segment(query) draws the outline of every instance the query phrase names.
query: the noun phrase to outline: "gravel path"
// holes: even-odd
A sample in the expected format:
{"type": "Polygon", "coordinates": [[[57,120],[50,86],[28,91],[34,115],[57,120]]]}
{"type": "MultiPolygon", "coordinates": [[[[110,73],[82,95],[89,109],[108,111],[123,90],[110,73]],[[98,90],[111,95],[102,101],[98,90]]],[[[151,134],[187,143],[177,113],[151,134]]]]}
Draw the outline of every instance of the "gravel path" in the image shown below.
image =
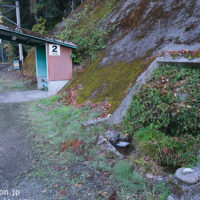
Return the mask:
{"type": "Polygon", "coordinates": [[[42,183],[41,181],[35,180],[32,178],[28,178],[28,173],[31,172],[32,166],[33,151],[31,149],[31,142],[26,135],[26,129],[27,123],[24,122],[22,117],[20,120],[19,112],[23,109],[23,105],[19,104],[2,104],[0,107],[0,159],[0,200],[30,200],[34,199],[35,200],[52,199],[51,194],[47,194],[48,196],[44,196],[42,183]],[[19,195],[13,197],[13,191],[19,195]]]}

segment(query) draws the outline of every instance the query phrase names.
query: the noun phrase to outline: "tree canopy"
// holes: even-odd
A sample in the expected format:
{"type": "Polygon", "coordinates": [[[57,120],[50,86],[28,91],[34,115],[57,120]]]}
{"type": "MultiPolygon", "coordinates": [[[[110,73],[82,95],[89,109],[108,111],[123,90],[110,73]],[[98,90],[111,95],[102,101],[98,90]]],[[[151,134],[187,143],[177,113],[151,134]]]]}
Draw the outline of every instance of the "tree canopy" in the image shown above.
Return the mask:
{"type": "MultiPolygon", "coordinates": [[[[25,1],[23,0],[19,0],[20,6],[21,17],[21,21],[22,27],[30,29],[35,25],[42,23],[45,21],[45,28],[48,30],[52,29],[55,25],[57,23],[62,20],[63,17],[66,16],[72,11],[79,5],[84,1],[82,0],[29,0],[25,1]]],[[[9,11],[9,8],[1,7],[1,10],[2,14],[13,21],[16,21],[16,15],[15,10],[13,10],[9,11]]],[[[0,5],[15,5],[15,0],[0,0],[0,5]]]]}

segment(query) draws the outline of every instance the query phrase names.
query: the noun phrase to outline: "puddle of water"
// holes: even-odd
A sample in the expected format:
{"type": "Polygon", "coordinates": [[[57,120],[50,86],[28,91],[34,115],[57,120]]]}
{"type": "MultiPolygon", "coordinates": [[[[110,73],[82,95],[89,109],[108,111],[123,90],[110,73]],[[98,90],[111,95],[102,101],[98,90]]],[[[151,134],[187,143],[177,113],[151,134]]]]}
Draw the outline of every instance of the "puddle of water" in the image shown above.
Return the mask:
{"type": "Polygon", "coordinates": [[[111,142],[111,144],[115,147],[117,151],[121,153],[121,154],[125,156],[129,155],[136,150],[135,149],[135,148],[132,144],[132,140],[130,139],[131,140],[127,140],[125,141],[124,139],[124,142],[128,142],[131,144],[129,146],[125,147],[120,147],[116,146],[117,143],[121,141],[122,141],[122,140],[114,142],[111,142]]]}

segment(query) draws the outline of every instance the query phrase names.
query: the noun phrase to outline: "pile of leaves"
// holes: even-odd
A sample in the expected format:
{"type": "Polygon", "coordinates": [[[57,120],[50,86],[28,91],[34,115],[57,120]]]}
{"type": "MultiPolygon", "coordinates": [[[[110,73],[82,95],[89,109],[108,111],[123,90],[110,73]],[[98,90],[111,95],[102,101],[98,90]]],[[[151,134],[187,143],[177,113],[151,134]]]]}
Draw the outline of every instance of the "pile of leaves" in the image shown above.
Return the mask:
{"type": "Polygon", "coordinates": [[[92,110],[96,109],[96,110],[100,111],[101,115],[100,117],[107,117],[109,113],[110,107],[111,109],[111,105],[109,101],[110,100],[106,100],[102,102],[93,103],[93,102],[89,100],[82,104],[78,104],[78,90],[82,87],[80,83],[76,88],[69,88],[68,91],[67,95],[65,96],[64,103],[65,101],[67,105],[71,105],[76,108],[87,108],[88,110],[92,110]]]}

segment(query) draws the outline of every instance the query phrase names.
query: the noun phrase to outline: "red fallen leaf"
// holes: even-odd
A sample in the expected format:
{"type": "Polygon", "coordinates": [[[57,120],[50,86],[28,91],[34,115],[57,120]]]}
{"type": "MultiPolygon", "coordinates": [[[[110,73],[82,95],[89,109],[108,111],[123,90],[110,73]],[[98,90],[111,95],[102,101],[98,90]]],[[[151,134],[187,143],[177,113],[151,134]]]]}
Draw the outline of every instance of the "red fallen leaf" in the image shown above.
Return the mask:
{"type": "Polygon", "coordinates": [[[111,176],[111,173],[107,172],[104,172],[103,175],[104,176],[108,177],[111,176]]]}
{"type": "Polygon", "coordinates": [[[61,167],[60,168],[59,166],[58,171],[63,171],[65,169],[61,167]]]}
{"type": "Polygon", "coordinates": [[[94,160],[94,158],[89,156],[85,156],[85,161],[94,160]]]}
{"type": "Polygon", "coordinates": [[[63,196],[67,194],[67,191],[66,190],[62,190],[58,193],[63,196]]]}
{"type": "Polygon", "coordinates": [[[168,148],[166,147],[165,146],[162,150],[164,154],[167,154],[168,152],[168,148]]]}
{"type": "Polygon", "coordinates": [[[110,200],[119,200],[118,196],[117,195],[116,191],[114,191],[112,195],[107,199],[110,200]]]}

